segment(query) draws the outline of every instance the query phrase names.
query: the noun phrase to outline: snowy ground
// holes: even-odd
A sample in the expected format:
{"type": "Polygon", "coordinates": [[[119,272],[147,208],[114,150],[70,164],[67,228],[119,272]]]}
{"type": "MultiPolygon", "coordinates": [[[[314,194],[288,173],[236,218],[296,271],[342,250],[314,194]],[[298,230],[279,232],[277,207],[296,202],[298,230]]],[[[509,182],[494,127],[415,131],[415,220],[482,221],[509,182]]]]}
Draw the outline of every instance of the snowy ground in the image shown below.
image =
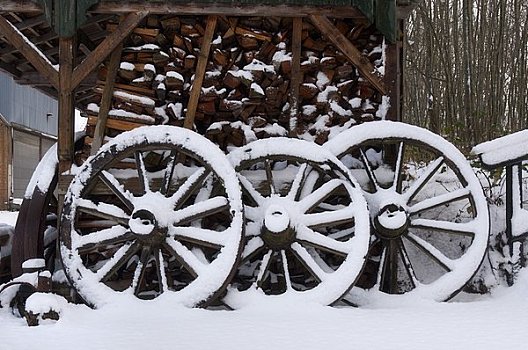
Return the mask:
{"type": "Polygon", "coordinates": [[[496,289],[492,295],[479,297],[475,300],[462,300],[446,303],[418,301],[412,304],[390,308],[337,308],[308,305],[275,304],[257,306],[236,311],[213,311],[197,309],[168,308],[152,303],[133,308],[126,305],[113,305],[94,311],[82,306],[71,306],[66,309],[60,321],[31,328],[27,327],[24,320],[17,318],[6,312],[0,312],[0,349],[146,349],[251,349],[352,349],[356,348],[369,349],[525,349],[528,342],[526,323],[528,319],[528,271],[524,271],[515,287],[496,289]]]}
{"type": "MultiPolygon", "coordinates": [[[[129,304],[111,305],[98,310],[92,310],[85,306],[68,305],[64,310],[60,321],[47,323],[37,327],[27,327],[24,319],[16,318],[7,309],[0,310],[0,349],[55,349],[143,349],[147,347],[159,349],[241,349],[320,349],[324,347],[335,349],[367,348],[372,349],[525,349],[528,343],[528,332],[525,327],[528,320],[528,269],[521,272],[517,283],[512,288],[498,287],[489,295],[479,296],[459,295],[454,301],[443,303],[415,300],[412,304],[355,308],[349,307],[324,307],[316,305],[297,305],[276,302],[233,311],[217,310],[186,309],[175,306],[168,307],[160,302],[148,302],[133,307],[129,304]]],[[[0,212],[0,221],[14,225],[17,213],[0,212]]]]}

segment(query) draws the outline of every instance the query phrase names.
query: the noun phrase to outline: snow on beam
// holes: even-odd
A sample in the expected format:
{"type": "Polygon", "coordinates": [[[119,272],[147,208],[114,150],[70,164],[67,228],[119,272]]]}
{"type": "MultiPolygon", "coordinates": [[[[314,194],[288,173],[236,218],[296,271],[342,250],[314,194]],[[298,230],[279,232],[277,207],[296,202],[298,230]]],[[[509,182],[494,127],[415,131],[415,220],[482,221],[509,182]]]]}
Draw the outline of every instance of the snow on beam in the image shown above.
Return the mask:
{"type": "Polygon", "coordinates": [[[0,14],[0,31],[2,34],[9,42],[13,46],[46,78],[49,80],[54,87],[58,88],[59,82],[59,78],[58,71],[53,66],[47,57],[22,33],[11,23],[0,14]]]}
{"type": "Polygon", "coordinates": [[[488,167],[493,168],[501,166],[510,165],[528,159],[528,130],[524,130],[479,144],[472,149],[471,153],[479,156],[483,164],[488,167]]]}

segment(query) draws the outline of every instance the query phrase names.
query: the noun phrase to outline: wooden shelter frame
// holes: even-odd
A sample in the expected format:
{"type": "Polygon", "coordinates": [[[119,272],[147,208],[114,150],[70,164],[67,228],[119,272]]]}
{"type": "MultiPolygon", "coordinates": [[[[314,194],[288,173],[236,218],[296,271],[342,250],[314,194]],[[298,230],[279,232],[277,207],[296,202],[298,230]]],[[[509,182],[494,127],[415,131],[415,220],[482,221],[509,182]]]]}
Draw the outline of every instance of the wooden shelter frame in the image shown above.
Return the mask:
{"type": "MultiPolygon", "coordinates": [[[[365,19],[364,14],[354,6],[310,6],[288,5],[265,6],[256,4],[246,5],[160,1],[103,1],[89,9],[87,23],[97,23],[115,15],[122,16],[117,28],[96,45],[80,30],[73,36],[64,37],[54,34],[50,27],[49,33],[33,32],[41,37],[35,41],[41,43],[45,40],[58,40],[58,68],[48,58],[50,53],[42,52],[22,31],[46,20],[41,7],[33,1],[24,0],[20,1],[2,0],[0,4],[0,35],[10,46],[0,49],[0,59],[2,54],[19,52],[36,71],[22,73],[0,60],[0,69],[4,70],[49,94],[57,96],[59,105],[58,128],[59,190],[59,194],[64,194],[71,179],[69,175],[74,153],[74,109],[76,102],[76,90],[88,91],[90,87],[90,77],[99,65],[110,56],[110,78],[117,70],[123,41],[148,14],[208,15],[208,32],[213,32],[217,16],[229,15],[244,16],[273,16],[293,18],[293,84],[290,94],[290,100],[295,107],[298,98],[300,41],[300,32],[303,20],[308,18],[321,32],[330,41],[349,59],[376,90],[390,97],[391,106],[386,119],[400,120],[401,109],[402,39],[403,20],[415,2],[404,1],[397,8],[397,39],[392,43],[386,43],[386,72],[383,78],[377,75],[372,65],[358,50],[332,23],[328,18],[340,18],[365,19]],[[6,20],[5,13],[16,19],[27,13],[32,16],[17,23],[6,20]],[[79,50],[84,54],[84,59],[77,65],[79,50]]],[[[113,89],[113,79],[107,79],[94,140],[96,149],[101,143],[113,89]]],[[[203,44],[196,71],[196,85],[200,85],[204,73],[210,41],[207,36],[203,44]]],[[[191,93],[185,127],[192,126],[198,93],[191,93]]],[[[51,43],[50,51],[57,54],[51,43]]],[[[193,91],[200,92],[199,88],[193,87],[193,91]]]]}

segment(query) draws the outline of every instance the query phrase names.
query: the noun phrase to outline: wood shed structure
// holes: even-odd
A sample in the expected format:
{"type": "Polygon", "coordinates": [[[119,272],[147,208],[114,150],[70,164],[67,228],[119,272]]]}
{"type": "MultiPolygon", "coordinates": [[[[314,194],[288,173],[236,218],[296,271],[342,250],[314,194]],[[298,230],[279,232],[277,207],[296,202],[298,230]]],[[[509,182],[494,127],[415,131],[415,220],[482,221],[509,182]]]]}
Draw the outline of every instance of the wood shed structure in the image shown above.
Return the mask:
{"type": "MultiPolygon", "coordinates": [[[[59,100],[59,157],[62,171],[69,170],[73,157],[73,120],[74,106],[90,116],[93,135],[101,143],[104,132],[96,131],[97,117],[106,114],[111,110],[125,110],[122,114],[112,113],[116,120],[127,121],[127,113],[143,116],[148,109],[152,118],[185,119],[184,125],[188,127],[205,116],[206,121],[197,127],[203,132],[213,123],[218,112],[234,111],[245,121],[251,116],[274,115],[278,121],[286,106],[290,115],[304,116],[308,124],[314,119],[313,100],[325,84],[321,72],[342,91],[348,90],[345,97],[351,108],[367,103],[368,114],[375,116],[383,96],[388,97],[383,118],[400,120],[402,33],[403,20],[417,1],[390,0],[276,1],[122,1],[86,0],[78,1],[28,0],[22,1],[0,1],[0,69],[9,73],[20,83],[34,86],[59,100]],[[241,60],[240,68],[254,63],[263,65],[253,69],[263,71],[267,65],[280,65],[286,84],[274,84],[261,78],[256,85],[227,72],[241,60]],[[213,65],[219,66],[223,87],[228,89],[227,94],[241,91],[235,87],[241,82],[249,86],[238,96],[225,103],[226,98],[206,97],[190,85],[205,87],[218,86],[213,65]],[[164,86],[155,83],[160,72],[166,79],[164,86]],[[137,94],[154,100],[156,106],[150,106],[150,101],[138,99],[137,94]],[[105,100],[115,88],[114,104],[105,100]],[[269,103],[263,108],[254,101],[262,98],[269,103]],[[270,107],[272,98],[281,100],[270,107]],[[130,65],[122,65],[126,61],[134,65],[130,72],[130,65]],[[362,100],[349,102],[358,95],[362,100]],[[114,59],[105,62],[114,51],[114,59]],[[158,73],[151,77],[151,68],[158,73]],[[277,98],[275,89],[283,95],[277,98]],[[165,107],[165,112],[159,112],[159,107],[165,107]],[[266,90],[271,85],[279,88],[266,90]]],[[[116,121],[118,129],[131,127],[116,121]]],[[[239,117],[226,116],[224,120],[234,120],[239,117]]],[[[253,123],[266,124],[258,117],[253,123]]],[[[290,134],[304,132],[289,129],[290,134]]]]}

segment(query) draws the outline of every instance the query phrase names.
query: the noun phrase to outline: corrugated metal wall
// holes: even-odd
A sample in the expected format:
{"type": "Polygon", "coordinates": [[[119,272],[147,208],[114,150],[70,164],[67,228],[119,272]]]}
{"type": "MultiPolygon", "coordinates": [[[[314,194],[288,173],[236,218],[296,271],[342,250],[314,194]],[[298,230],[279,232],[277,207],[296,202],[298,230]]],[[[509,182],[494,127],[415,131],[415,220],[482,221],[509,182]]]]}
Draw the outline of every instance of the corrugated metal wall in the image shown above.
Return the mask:
{"type": "Polygon", "coordinates": [[[0,112],[9,122],[22,125],[34,130],[53,135],[57,135],[57,122],[58,110],[57,101],[33,88],[16,84],[12,78],[4,73],[0,72],[0,112]],[[47,117],[48,112],[53,116],[47,117]]]}

